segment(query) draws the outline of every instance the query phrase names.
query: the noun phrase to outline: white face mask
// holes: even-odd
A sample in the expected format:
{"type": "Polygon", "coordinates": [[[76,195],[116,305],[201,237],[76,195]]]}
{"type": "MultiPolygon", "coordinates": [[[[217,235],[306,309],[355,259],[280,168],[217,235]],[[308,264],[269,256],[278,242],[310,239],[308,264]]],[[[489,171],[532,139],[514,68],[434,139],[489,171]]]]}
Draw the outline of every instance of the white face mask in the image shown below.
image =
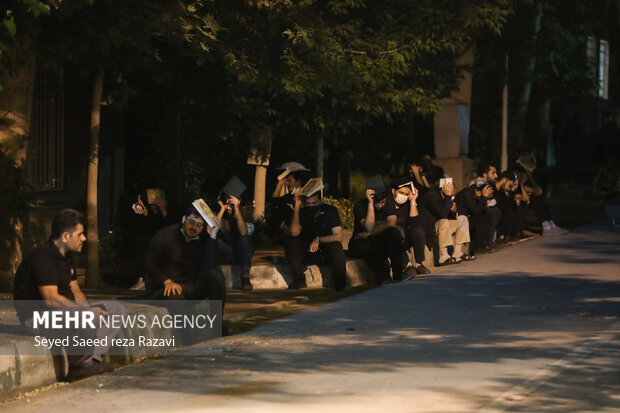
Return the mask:
{"type": "Polygon", "coordinates": [[[397,193],[395,198],[395,202],[400,205],[404,204],[408,199],[408,196],[401,193],[397,193]]]}

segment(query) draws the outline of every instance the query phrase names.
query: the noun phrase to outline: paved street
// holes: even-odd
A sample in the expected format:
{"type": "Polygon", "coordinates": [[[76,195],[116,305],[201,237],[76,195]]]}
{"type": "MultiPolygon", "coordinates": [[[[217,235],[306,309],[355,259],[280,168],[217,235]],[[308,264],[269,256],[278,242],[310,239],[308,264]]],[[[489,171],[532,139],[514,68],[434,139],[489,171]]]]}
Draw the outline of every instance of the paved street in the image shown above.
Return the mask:
{"type": "Polygon", "coordinates": [[[523,412],[620,411],[620,230],[597,223],[558,238],[541,238],[504,249],[474,262],[448,267],[425,278],[375,289],[262,325],[244,334],[224,339],[225,353],[208,357],[173,356],[128,367],[108,374],[39,393],[2,406],[4,412],[132,412],[136,411],[283,412],[401,412],[518,411],[523,412]]]}

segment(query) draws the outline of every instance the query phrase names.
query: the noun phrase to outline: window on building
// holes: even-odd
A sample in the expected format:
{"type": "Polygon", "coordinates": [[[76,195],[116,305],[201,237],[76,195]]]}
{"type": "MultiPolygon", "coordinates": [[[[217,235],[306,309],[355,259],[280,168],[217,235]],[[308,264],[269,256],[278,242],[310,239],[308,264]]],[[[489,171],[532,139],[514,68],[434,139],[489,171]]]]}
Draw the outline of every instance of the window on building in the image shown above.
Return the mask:
{"type": "Polygon", "coordinates": [[[64,98],[63,75],[62,70],[42,69],[37,71],[34,88],[30,134],[28,150],[28,174],[30,182],[34,189],[42,191],[49,190],[63,190],[64,176],[64,98]]]}

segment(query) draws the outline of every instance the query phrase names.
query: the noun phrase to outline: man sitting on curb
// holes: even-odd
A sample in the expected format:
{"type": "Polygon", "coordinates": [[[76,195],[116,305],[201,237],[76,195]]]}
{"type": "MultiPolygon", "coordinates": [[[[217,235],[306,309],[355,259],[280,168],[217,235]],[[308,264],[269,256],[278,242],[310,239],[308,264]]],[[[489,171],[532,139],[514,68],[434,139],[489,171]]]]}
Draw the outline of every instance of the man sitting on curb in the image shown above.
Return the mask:
{"type": "Polygon", "coordinates": [[[420,215],[418,209],[417,200],[419,193],[415,188],[413,182],[409,177],[403,176],[394,179],[392,183],[392,196],[394,200],[397,213],[397,227],[403,236],[404,240],[403,249],[406,251],[413,247],[415,263],[408,266],[406,272],[413,275],[412,270],[417,275],[426,275],[431,273],[423,264],[425,257],[426,234],[424,229],[425,225],[424,221],[420,215]]]}
{"type": "Polygon", "coordinates": [[[428,191],[424,197],[424,205],[429,212],[433,215],[436,220],[434,226],[438,237],[439,247],[439,266],[461,263],[464,260],[472,260],[476,258],[469,255],[468,244],[470,242],[469,225],[467,217],[462,215],[458,215],[455,201],[455,188],[451,178],[441,178],[439,188],[428,191]],[[453,251],[451,257],[448,251],[449,246],[453,247],[453,251]]]}
{"type": "Polygon", "coordinates": [[[493,215],[488,213],[487,201],[493,194],[493,190],[483,178],[478,178],[474,184],[463,189],[456,194],[455,201],[459,215],[467,216],[469,221],[470,237],[472,240],[472,251],[481,251],[492,252],[491,241],[488,237],[490,233],[491,222],[493,215]]]}
{"type": "Polygon", "coordinates": [[[243,216],[240,198],[246,187],[235,175],[223,188],[218,200],[220,208],[217,218],[221,220],[221,229],[219,232],[217,242],[218,246],[219,264],[232,264],[240,266],[241,290],[250,291],[253,289],[250,279],[251,260],[254,253],[254,250],[248,227],[243,216]]]}
{"type": "Polygon", "coordinates": [[[298,289],[307,287],[305,275],[306,264],[321,264],[327,261],[331,263],[334,286],[337,291],[346,288],[346,259],[342,244],[342,226],[338,210],[330,205],[322,204],[321,192],[322,188],[322,182],[316,178],[309,181],[307,185],[295,195],[295,203],[290,228],[290,236],[285,239],[285,253],[293,274],[293,282],[289,285],[289,289],[298,289]]]}
{"type": "MultiPolygon", "coordinates": [[[[52,223],[50,240],[34,250],[22,261],[15,274],[13,295],[18,316],[22,325],[33,335],[43,335],[50,339],[63,338],[70,334],[76,335],[81,339],[113,338],[119,333],[117,328],[101,326],[94,329],[85,328],[68,330],[64,328],[60,329],[36,327],[33,323],[33,310],[37,308],[47,310],[52,309],[73,312],[92,312],[96,318],[101,315],[124,315],[124,309],[120,303],[113,302],[89,303],[78,284],[76,271],[75,254],[81,252],[83,243],[86,239],[84,232],[84,216],[74,209],[64,209],[55,216],[52,223]],[[21,300],[41,301],[40,305],[21,300]]],[[[101,357],[108,349],[104,346],[67,349],[69,365],[68,381],[79,380],[109,370],[109,366],[104,364],[101,357]]]]}
{"type": "Polygon", "coordinates": [[[180,223],[165,227],[158,231],[150,242],[145,259],[148,278],[147,288],[151,291],[152,299],[177,299],[200,300],[207,298],[214,300],[221,300],[224,307],[226,296],[226,286],[224,276],[218,268],[216,238],[218,229],[209,227],[207,236],[202,234],[207,222],[193,205],[187,209],[180,223]]]}
{"type": "Polygon", "coordinates": [[[378,284],[405,281],[412,278],[410,274],[403,274],[403,237],[397,227],[397,216],[393,197],[388,195],[381,176],[377,175],[368,178],[366,184],[366,199],[359,200],[354,206],[354,232],[349,247],[352,256],[364,259],[370,267],[380,277],[376,280],[378,284]],[[392,278],[390,278],[390,268],[386,265],[389,257],[392,273],[392,278]]]}

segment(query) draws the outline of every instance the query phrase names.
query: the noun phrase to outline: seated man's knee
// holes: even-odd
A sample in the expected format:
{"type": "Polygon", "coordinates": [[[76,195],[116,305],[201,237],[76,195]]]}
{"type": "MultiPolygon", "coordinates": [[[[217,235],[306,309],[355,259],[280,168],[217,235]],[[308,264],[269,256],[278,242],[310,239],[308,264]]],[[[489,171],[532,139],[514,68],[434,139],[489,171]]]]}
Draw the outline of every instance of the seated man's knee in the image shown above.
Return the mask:
{"type": "Polygon", "coordinates": [[[398,239],[399,240],[401,239],[401,235],[399,230],[395,227],[389,227],[384,230],[384,233],[387,239],[392,240],[398,239]]]}

